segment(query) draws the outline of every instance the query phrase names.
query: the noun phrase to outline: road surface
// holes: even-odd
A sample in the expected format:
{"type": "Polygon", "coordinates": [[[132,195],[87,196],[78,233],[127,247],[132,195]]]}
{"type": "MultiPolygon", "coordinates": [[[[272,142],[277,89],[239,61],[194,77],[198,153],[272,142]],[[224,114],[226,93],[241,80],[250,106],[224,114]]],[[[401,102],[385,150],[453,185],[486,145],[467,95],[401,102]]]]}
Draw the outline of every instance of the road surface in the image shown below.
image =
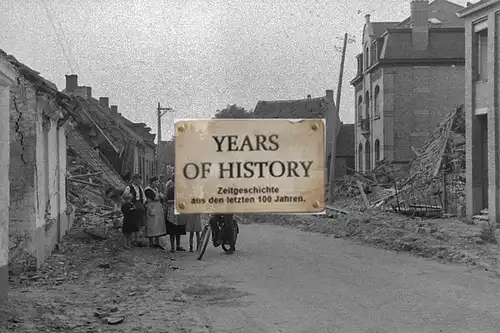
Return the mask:
{"type": "Polygon", "coordinates": [[[294,229],[267,225],[241,225],[236,254],[223,256],[221,248],[216,249],[210,244],[202,261],[197,261],[192,254],[187,253],[178,261],[180,269],[173,274],[185,283],[184,294],[210,326],[210,332],[251,333],[255,332],[284,333],[361,332],[365,333],[458,332],[500,332],[500,280],[492,277],[486,272],[432,262],[402,254],[358,245],[347,241],[294,229]]]}

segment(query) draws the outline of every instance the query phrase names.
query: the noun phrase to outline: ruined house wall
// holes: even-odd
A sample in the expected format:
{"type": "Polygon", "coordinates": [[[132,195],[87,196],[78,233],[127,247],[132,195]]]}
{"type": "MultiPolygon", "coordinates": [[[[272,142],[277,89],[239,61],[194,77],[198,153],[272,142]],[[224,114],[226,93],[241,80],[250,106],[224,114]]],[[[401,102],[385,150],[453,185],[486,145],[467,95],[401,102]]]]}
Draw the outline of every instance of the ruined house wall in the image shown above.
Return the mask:
{"type": "Polygon", "coordinates": [[[35,184],[36,156],[36,92],[24,79],[18,78],[16,84],[12,85],[10,91],[10,168],[9,172],[10,186],[9,229],[11,234],[16,234],[30,236],[34,231],[36,227],[35,199],[36,201],[35,184]]]}
{"type": "Polygon", "coordinates": [[[13,246],[9,254],[9,264],[15,272],[33,265],[39,266],[51,253],[55,245],[63,235],[62,231],[70,225],[70,218],[66,211],[66,204],[65,191],[60,188],[65,185],[66,151],[65,128],[57,126],[57,118],[51,119],[47,115],[58,109],[52,97],[37,94],[36,88],[20,77],[17,83],[11,87],[10,116],[10,127],[11,131],[10,154],[11,161],[9,174],[11,195],[10,200],[10,218],[9,222],[10,236],[15,239],[13,246]],[[19,267],[20,261],[24,267],[19,267]]]}

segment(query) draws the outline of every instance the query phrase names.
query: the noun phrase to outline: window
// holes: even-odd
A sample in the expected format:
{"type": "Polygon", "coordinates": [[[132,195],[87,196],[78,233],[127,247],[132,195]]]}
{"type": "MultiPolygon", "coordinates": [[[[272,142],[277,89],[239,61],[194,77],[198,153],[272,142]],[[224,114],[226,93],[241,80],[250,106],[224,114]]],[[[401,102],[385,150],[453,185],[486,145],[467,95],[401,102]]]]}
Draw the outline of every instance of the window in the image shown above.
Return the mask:
{"type": "Polygon", "coordinates": [[[375,142],[374,148],[375,152],[374,151],[375,155],[375,161],[378,162],[380,161],[380,141],[377,139],[375,142]]]}
{"type": "Polygon", "coordinates": [[[359,171],[362,171],[363,169],[363,147],[361,143],[360,143],[358,147],[358,165],[359,171]]]}
{"type": "Polygon", "coordinates": [[[380,56],[382,51],[383,43],[384,39],[382,38],[381,38],[377,40],[377,62],[380,58],[380,56]]]}
{"type": "Polygon", "coordinates": [[[370,95],[368,90],[365,94],[365,118],[368,119],[370,118],[370,95]]]}
{"type": "Polygon", "coordinates": [[[376,118],[380,116],[380,89],[378,85],[375,87],[374,98],[374,117],[376,118]]]}
{"type": "Polygon", "coordinates": [[[358,101],[357,109],[359,122],[359,125],[361,125],[361,121],[363,118],[363,106],[362,104],[363,100],[362,96],[359,96],[358,101]]]}
{"type": "Polygon", "coordinates": [[[477,80],[480,81],[487,80],[488,74],[488,30],[484,29],[476,33],[477,47],[477,80]]]}
{"type": "Polygon", "coordinates": [[[370,65],[373,65],[375,63],[376,57],[376,43],[373,43],[370,51],[370,65]]]}
{"type": "Polygon", "coordinates": [[[369,48],[367,47],[365,51],[365,70],[369,67],[370,63],[369,62],[369,56],[370,56],[369,52],[369,48]]]}
{"type": "Polygon", "coordinates": [[[370,153],[371,155],[371,149],[370,142],[367,140],[365,144],[365,171],[371,171],[371,158],[370,153]]]}

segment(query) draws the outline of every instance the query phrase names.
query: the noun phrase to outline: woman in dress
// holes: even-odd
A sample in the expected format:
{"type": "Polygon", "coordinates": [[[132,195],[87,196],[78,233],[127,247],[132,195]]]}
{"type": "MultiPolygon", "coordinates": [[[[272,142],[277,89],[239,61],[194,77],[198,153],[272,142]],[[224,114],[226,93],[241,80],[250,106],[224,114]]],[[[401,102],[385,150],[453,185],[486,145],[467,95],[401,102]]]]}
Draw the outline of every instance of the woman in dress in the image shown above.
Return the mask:
{"type": "Polygon", "coordinates": [[[167,233],[170,236],[171,252],[180,251],[187,251],[180,246],[181,235],[186,235],[186,226],[184,220],[178,218],[179,216],[174,214],[174,207],[175,185],[175,178],[173,174],[168,185],[167,192],[167,201],[166,223],[167,233]]]}
{"type": "Polygon", "coordinates": [[[131,184],[126,187],[121,197],[131,194],[132,198],[131,203],[134,204],[135,210],[134,208],[133,218],[136,220],[138,228],[137,232],[134,233],[135,237],[135,245],[140,247],[140,243],[138,241],[139,232],[140,228],[144,226],[145,214],[145,206],[146,199],[143,188],[141,187],[142,177],[138,174],[134,174],[132,178],[131,184]]]}
{"type": "Polygon", "coordinates": [[[160,193],[157,188],[159,183],[157,177],[150,177],[150,186],[147,187],[145,191],[145,196],[147,199],[146,208],[146,212],[145,237],[149,239],[149,245],[152,247],[161,247],[159,240],[159,238],[167,234],[164,215],[163,208],[161,201],[163,198],[163,194],[160,193]]]}

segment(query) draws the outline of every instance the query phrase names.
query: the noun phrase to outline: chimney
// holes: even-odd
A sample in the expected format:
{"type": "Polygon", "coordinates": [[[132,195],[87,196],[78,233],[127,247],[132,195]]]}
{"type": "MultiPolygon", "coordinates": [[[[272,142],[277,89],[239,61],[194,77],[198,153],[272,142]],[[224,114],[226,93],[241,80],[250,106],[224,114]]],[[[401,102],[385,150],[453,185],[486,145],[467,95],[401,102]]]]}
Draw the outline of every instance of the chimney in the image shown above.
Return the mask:
{"type": "Polygon", "coordinates": [[[75,92],[75,91],[78,86],[78,76],[75,74],[71,74],[73,75],[66,75],[66,92],[75,92]]]}
{"type": "Polygon", "coordinates": [[[86,91],[86,95],[85,99],[86,98],[90,99],[92,96],[92,88],[90,87],[85,87],[86,91]]]}
{"type": "Polygon", "coordinates": [[[117,109],[117,105],[111,105],[111,113],[113,117],[117,117],[118,114],[117,109]]]}
{"type": "Polygon", "coordinates": [[[426,50],[428,46],[429,40],[429,0],[413,0],[411,3],[411,10],[412,32],[412,39],[415,50],[426,50]]]}
{"type": "Polygon", "coordinates": [[[107,97],[100,97],[99,100],[99,104],[104,108],[108,109],[109,107],[109,98],[107,97]]]}
{"type": "Polygon", "coordinates": [[[366,14],[365,17],[365,22],[366,24],[370,23],[370,14],[366,14]]]}
{"type": "Polygon", "coordinates": [[[333,102],[334,101],[333,98],[333,90],[326,90],[326,99],[327,103],[333,102]]]}

